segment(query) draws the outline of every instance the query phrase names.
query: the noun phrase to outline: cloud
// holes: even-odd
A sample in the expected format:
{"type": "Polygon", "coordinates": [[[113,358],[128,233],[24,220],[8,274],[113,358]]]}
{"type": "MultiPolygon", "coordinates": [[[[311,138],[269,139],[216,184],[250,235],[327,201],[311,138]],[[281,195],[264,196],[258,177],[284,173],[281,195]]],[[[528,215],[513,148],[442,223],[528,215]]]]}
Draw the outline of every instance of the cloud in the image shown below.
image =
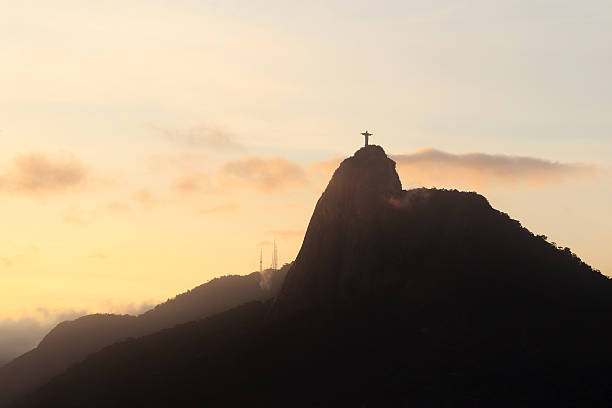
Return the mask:
{"type": "MultiPolygon", "coordinates": [[[[494,186],[515,188],[521,186],[539,186],[592,177],[600,171],[596,167],[583,164],[555,162],[537,158],[486,154],[482,153],[452,154],[426,147],[413,153],[390,155],[397,163],[398,172],[406,186],[431,186],[466,189],[478,189],[494,186]]],[[[285,190],[289,188],[309,186],[327,183],[330,175],[339,165],[344,158],[333,157],[321,162],[302,164],[279,157],[270,157],[247,156],[220,164],[215,173],[193,168],[184,168],[182,174],[174,178],[171,188],[183,197],[203,192],[222,195],[236,189],[248,189],[266,193],[285,190]]],[[[137,201],[150,205],[155,201],[150,191],[143,189],[139,194],[137,201]]],[[[235,210],[234,206],[223,206],[202,210],[202,214],[235,210]]]]}
{"type": "Polygon", "coordinates": [[[201,210],[200,210],[199,214],[210,214],[223,213],[232,212],[239,208],[239,206],[235,203],[227,203],[221,205],[201,210]]]}
{"type": "Polygon", "coordinates": [[[158,303],[150,302],[145,302],[141,303],[129,303],[123,306],[123,313],[124,313],[136,316],[140,315],[150,310],[155,307],[158,303]]]}
{"type": "Polygon", "coordinates": [[[168,141],[181,146],[189,148],[203,148],[216,150],[235,151],[244,151],[245,147],[238,142],[233,134],[218,127],[205,124],[200,125],[186,129],[171,129],[152,126],[153,129],[164,136],[168,141]]]}
{"type": "Polygon", "coordinates": [[[422,189],[418,189],[416,190],[409,190],[404,193],[400,198],[392,197],[388,199],[388,203],[395,208],[408,209],[425,202],[429,201],[432,193],[428,190],[422,191],[422,189]]]}
{"type": "Polygon", "coordinates": [[[59,323],[63,321],[72,320],[85,315],[88,313],[86,310],[51,310],[47,308],[43,307],[39,307],[35,310],[44,320],[49,321],[53,324],[59,323]]]}
{"type": "Polygon", "coordinates": [[[150,301],[145,301],[140,303],[126,302],[120,302],[109,300],[107,300],[101,303],[100,308],[102,310],[106,313],[122,314],[139,315],[153,308],[157,303],[150,301]]]}
{"type": "Polygon", "coordinates": [[[493,185],[514,187],[522,185],[538,186],[563,182],[574,179],[593,177],[598,170],[593,166],[581,164],[559,163],[537,158],[501,155],[493,155],[481,153],[452,154],[429,148],[425,148],[412,153],[391,156],[397,163],[399,173],[405,183],[424,185],[483,188],[493,185]]]}
{"type": "Polygon", "coordinates": [[[230,161],[226,163],[220,168],[218,172],[221,183],[227,185],[236,185],[242,187],[248,187],[260,190],[266,192],[283,189],[290,186],[301,185],[307,184],[307,178],[303,169],[298,165],[283,158],[278,157],[272,158],[267,158],[250,156],[242,159],[230,161]]]}
{"type": "Polygon", "coordinates": [[[182,194],[190,194],[205,191],[213,191],[213,184],[209,175],[202,172],[197,171],[184,174],[176,178],[173,183],[173,189],[182,194]]]}
{"type": "Polygon", "coordinates": [[[54,193],[67,191],[83,186],[88,180],[88,169],[76,159],[70,155],[53,158],[48,157],[42,154],[33,153],[16,156],[7,170],[0,174],[0,191],[27,193],[54,193]]]}

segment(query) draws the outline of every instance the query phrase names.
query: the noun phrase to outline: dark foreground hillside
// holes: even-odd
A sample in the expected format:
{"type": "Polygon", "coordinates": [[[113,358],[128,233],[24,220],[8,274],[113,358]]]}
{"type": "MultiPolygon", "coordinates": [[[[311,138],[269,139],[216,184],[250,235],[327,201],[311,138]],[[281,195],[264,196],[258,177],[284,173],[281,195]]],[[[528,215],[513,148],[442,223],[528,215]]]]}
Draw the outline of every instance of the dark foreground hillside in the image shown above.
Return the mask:
{"type": "Polygon", "coordinates": [[[467,406],[605,406],[612,396],[609,369],[612,358],[608,350],[610,337],[607,330],[602,331],[598,319],[590,318],[580,321],[564,316],[577,312],[569,307],[559,310],[552,304],[528,312],[523,304],[515,311],[505,305],[507,299],[481,298],[456,300],[430,305],[402,301],[401,293],[389,291],[373,299],[365,299],[349,308],[323,309],[302,314],[288,321],[263,322],[270,305],[263,303],[252,303],[197,323],[190,323],[143,338],[111,346],[78,365],[17,405],[23,407],[69,406],[94,407],[243,406],[247,405],[266,406],[467,406]]]}
{"type": "Polygon", "coordinates": [[[474,193],[422,189],[403,191],[393,163],[378,146],[368,146],[341,164],[316,206],[301,249],[275,300],[251,303],[208,318],[103,349],[20,401],[16,407],[255,406],[404,406],[477,407],[608,406],[612,395],[612,351],[612,288],[610,280],[581,261],[570,249],[560,250],[488,204],[486,198],[474,193]]]}
{"type": "Polygon", "coordinates": [[[243,276],[234,275],[216,278],[159,305],[139,316],[102,314],[89,315],[70,321],[62,322],[47,335],[36,348],[0,368],[0,407],[6,405],[16,397],[43,384],[72,365],[85,359],[88,355],[116,342],[131,338],[140,337],[178,324],[200,319],[230,309],[246,302],[258,300],[262,301],[270,299],[276,295],[284,279],[288,266],[284,266],[281,270],[268,270],[264,272],[265,282],[259,272],[243,276]]]}

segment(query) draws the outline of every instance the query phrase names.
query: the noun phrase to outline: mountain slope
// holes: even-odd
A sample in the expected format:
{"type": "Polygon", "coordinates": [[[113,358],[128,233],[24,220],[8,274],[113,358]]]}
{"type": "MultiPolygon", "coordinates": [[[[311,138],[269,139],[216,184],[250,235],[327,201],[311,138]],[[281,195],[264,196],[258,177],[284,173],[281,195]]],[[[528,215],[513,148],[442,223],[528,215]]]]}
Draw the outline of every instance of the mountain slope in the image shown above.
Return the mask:
{"type": "Polygon", "coordinates": [[[0,406],[10,401],[18,395],[41,385],[73,364],[83,360],[90,354],[116,342],[132,337],[140,337],[159,330],[228,310],[246,302],[269,299],[277,293],[288,268],[287,265],[278,271],[266,270],[267,286],[262,285],[262,278],[258,272],[243,276],[226,276],[214,279],[155,307],[151,310],[137,317],[125,315],[88,315],[69,322],[62,322],[49,333],[35,349],[17,358],[0,369],[0,406]]]}
{"type": "Polygon", "coordinates": [[[289,406],[604,406],[612,397],[612,376],[608,368],[612,362],[612,289],[610,280],[581,261],[568,249],[560,250],[488,204],[486,198],[474,193],[429,189],[402,191],[393,164],[378,146],[368,146],[341,164],[316,206],[298,257],[291,267],[276,299],[268,303],[251,303],[207,319],[110,346],[67,371],[17,404],[22,407],[67,406],[243,406],[257,400],[257,405],[289,406]]]}

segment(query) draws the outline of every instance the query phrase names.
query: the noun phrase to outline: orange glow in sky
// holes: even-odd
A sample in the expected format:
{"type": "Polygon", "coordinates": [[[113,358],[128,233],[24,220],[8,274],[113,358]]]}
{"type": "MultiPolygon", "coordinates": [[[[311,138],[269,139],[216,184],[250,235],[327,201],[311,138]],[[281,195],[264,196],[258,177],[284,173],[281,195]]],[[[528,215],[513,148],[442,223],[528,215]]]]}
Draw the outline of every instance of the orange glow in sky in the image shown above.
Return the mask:
{"type": "Polygon", "coordinates": [[[337,163],[360,147],[364,129],[374,132],[369,143],[382,145],[397,162],[404,188],[424,186],[475,190],[485,195],[495,208],[508,213],[534,232],[571,249],[592,266],[612,276],[612,258],[607,246],[612,240],[612,174],[611,55],[612,5],[604,1],[545,6],[531,2],[392,2],[382,9],[373,2],[267,2],[123,1],[89,2],[62,0],[52,2],[26,1],[3,4],[0,22],[0,320],[78,311],[132,313],[223,274],[245,274],[258,269],[260,247],[269,263],[273,239],[278,242],[280,263],[291,262],[297,253],[314,206],[337,163]]]}

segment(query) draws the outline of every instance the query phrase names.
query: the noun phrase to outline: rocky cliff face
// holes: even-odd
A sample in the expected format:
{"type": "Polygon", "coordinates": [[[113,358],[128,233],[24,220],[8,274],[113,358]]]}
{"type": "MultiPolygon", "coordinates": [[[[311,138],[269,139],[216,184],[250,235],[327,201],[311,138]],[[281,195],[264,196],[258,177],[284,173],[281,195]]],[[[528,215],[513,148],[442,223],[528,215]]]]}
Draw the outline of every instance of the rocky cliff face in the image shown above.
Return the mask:
{"type": "Polygon", "coordinates": [[[385,248],[383,244],[390,232],[387,227],[395,210],[392,203],[400,199],[402,192],[401,182],[395,169],[395,162],[388,158],[381,146],[369,145],[357,151],[355,155],[343,161],[336,171],[317,204],[309,224],[302,247],[286,279],[275,306],[276,311],[288,309],[301,309],[343,300],[368,292],[385,283],[386,275],[381,261],[385,248]]]}

